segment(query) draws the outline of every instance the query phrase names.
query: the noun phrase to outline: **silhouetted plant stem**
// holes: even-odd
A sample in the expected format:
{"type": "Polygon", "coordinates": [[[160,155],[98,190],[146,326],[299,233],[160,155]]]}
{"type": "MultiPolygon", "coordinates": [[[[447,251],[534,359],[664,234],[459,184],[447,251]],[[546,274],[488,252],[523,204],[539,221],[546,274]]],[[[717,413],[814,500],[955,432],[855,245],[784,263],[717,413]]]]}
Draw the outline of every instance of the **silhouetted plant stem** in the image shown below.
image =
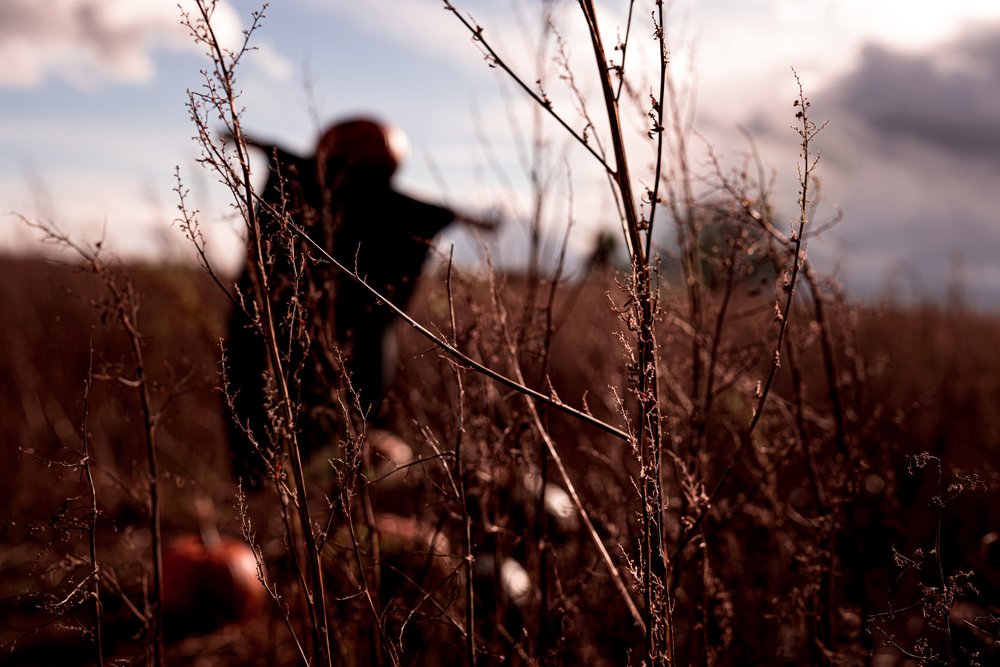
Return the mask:
{"type": "Polygon", "coordinates": [[[156,665],[163,665],[163,615],[162,544],[160,515],[159,476],[155,435],[156,420],[153,413],[148,381],[146,375],[140,336],[134,323],[139,309],[130,282],[121,295],[125,298],[118,310],[119,320],[129,339],[135,367],[135,380],[139,393],[143,420],[149,490],[149,503],[151,542],[150,546],[153,560],[153,573],[152,618],[151,629],[154,645],[154,660],[156,665]]]}
{"type": "Polygon", "coordinates": [[[805,227],[809,218],[812,190],[812,175],[818,163],[818,157],[814,157],[811,152],[812,140],[826,125],[816,125],[808,115],[809,104],[797,72],[792,69],[800,92],[793,106],[798,109],[796,116],[799,122],[796,131],[800,138],[799,189],[798,203],[799,217],[787,242],[791,265],[781,287],[785,295],[783,308],[777,300],[775,306],[775,318],[779,324],[769,369],[766,378],[759,386],[751,419],[737,449],[731,456],[708,497],[708,501],[694,520],[690,528],[684,532],[678,542],[675,553],[679,552],[697,532],[712,504],[718,496],[747,445],[752,442],[752,436],[761,420],[768,396],[780,365],[781,352],[794,299],[796,282],[805,259],[805,227]]]}
{"type": "Polygon", "coordinates": [[[193,21],[185,14],[185,19],[194,39],[208,47],[214,70],[214,80],[210,80],[204,99],[218,114],[232,137],[238,170],[234,170],[207,130],[207,121],[198,115],[196,104],[192,101],[192,114],[199,128],[199,136],[207,154],[203,161],[218,171],[240,203],[240,210],[247,228],[251,270],[255,287],[255,303],[260,320],[270,368],[276,385],[284,427],[278,430],[282,447],[288,459],[293,483],[292,503],[296,510],[309,577],[303,592],[310,620],[310,628],[314,641],[314,659],[317,664],[332,666],[321,554],[314,535],[303,468],[296,435],[294,404],[283,363],[271,301],[261,224],[255,205],[255,194],[251,185],[250,163],[236,100],[238,95],[235,85],[234,70],[247,50],[250,37],[263,18],[263,10],[252,13],[252,26],[245,31],[242,47],[235,52],[224,50],[213,29],[211,18],[217,4],[212,0],[197,0],[199,19],[193,21]]]}
{"type": "Polygon", "coordinates": [[[785,350],[789,365],[792,384],[792,398],[795,409],[795,418],[805,465],[809,481],[812,488],[817,510],[820,515],[825,515],[829,510],[826,494],[818,474],[814,453],[812,449],[812,441],[805,422],[805,406],[802,385],[802,373],[795,347],[791,341],[786,341],[785,350]]]}
{"type": "MultiPolygon", "coordinates": [[[[455,364],[454,371],[458,392],[457,424],[454,449],[454,462],[452,476],[458,498],[462,520],[464,560],[465,630],[465,647],[467,663],[472,667],[476,665],[478,651],[476,641],[475,623],[474,566],[474,547],[472,537],[472,522],[467,502],[465,476],[462,447],[465,430],[465,389],[461,369],[455,364]]],[[[449,257],[446,281],[452,346],[457,344],[457,325],[452,288],[453,245],[449,257]]]]}
{"type": "Polygon", "coordinates": [[[813,303],[816,323],[819,330],[824,369],[834,421],[835,429],[834,433],[837,450],[845,457],[845,464],[849,464],[850,456],[846,442],[844,415],[844,410],[829,323],[825,315],[825,308],[824,299],[810,263],[803,262],[803,276],[807,282],[813,303]]]}
{"type": "MultiPolygon", "coordinates": [[[[99,279],[108,295],[106,305],[108,314],[117,321],[127,339],[132,360],[133,376],[119,375],[112,378],[138,393],[143,426],[144,447],[146,457],[147,495],[150,537],[150,554],[152,562],[152,580],[148,589],[144,587],[145,609],[138,614],[145,626],[147,646],[147,661],[159,667],[164,664],[163,641],[161,509],[158,483],[159,477],[155,432],[158,416],[153,410],[150,387],[145,368],[141,336],[137,324],[139,309],[138,297],[128,276],[120,277],[100,256],[100,242],[92,250],[77,244],[52,223],[33,222],[19,216],[28,225],[40,230],[48,240],[77,254],[81,259],[86,270],[99,279]]],[[[96,497],[93,493],[93,483],[88,441],[86,441],[85,466],[92,492],[91,531],[96,530],[96,497]]],[[[96,543],[92,533],[92,568],[96,570],[96,543]]],[[[87,392],[89,397],[89,378],[87,392]]]]}
{"type": "Polygon", "coordinates": [[[419,323],[397,305],[366,283],[364,279],[339,262],[301,228],[292,221],[288,221],[288,226],[305,241],[319,256],[353,279],[375,297],[381,305],[390,310],[422,336],[457,360],[481,374],[513,390],[530,397],[534,400],[552,407],[580,421],[588,424],[624,442],[631,442],[632,436],[619,428],[601,420],[586,412],[568,405],[559,400],[535,390],[488,367],[472,358],[419,323]]]}
{"type": "Polygon", "coordinates": [[[84,452],[83,465],[86,476],[90,505],[88,527],[88,541],[92,583],[91,592],[93,599],[95,620],[93,629],[96,646],[97,667],[104,667],[104,655],[102,631],[102,604],[100,598],[100,578],[101,574],[97,554],[97,527],[98,509],[96,487],[94,481],[89,432],[90,396],[93,379],[93,342],[92,337],[89,345],[88,368],[84,392],[82,430],[81,436],[84,452]]]}
{"type": "Polygon", "coordinates": [[[647,657],[652,665],[673,664],[671,606],[668,599],[666,581],[669,571],[669,560],[663,542],[663,512],[661,472],[662,440],[658,385],[658,369],[654,328],[655,314],[652,273],[642,233],[648,233],[648,225],[638,215],[620,121],[618,105],[592,0],[580,0],[580,5],[587,23],[602,88],[615,161],[613,177],[621,197],[632,264],[632,287],[636,301],[637,352],[638,442],[641,469],[643,534],[642,583],[645,604],[646,646],[647,657]]]}
{"type": "Polygon", "coordinates": [[[491,67],[498,67],[508,74],[515,83],[539,105],[543,108],[586,150],[600,163],[609,175],[615,171],[607,163],[602,155],[588,142],[586,138],[571,127],[553,108],[551,103],[536,92],[516,74],[496,52],[484,37],[484,29],[459,12],[451,2],[444,0],[445,9],[453,14],[471,33],[475,42],[483,47],[491,67]]]}

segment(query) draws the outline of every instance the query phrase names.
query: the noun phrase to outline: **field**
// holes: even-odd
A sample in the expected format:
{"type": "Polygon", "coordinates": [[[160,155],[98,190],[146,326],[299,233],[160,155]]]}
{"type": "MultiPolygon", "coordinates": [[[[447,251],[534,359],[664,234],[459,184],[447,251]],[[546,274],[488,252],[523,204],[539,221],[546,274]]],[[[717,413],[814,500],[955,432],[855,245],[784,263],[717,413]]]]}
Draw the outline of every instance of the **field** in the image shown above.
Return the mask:
{"type": "MultiPolygon", "coordinates": [[[[773,296],[738,293],[720,352],[715,408],[704,426],[692,418],[690,337],[682,322],[683,295],[663,291],[660,329],[663,402],[672,457],[665,465],[665,526],[675,649],[682,664],[995,664],[1000,586],[998,465],[1000,461],[1000,319],[960,309],[863,307],[830,298],[820,326],[811,299],[799,297],[791,316],[790,339],[760,426],[742,447],[758,381],[767,374],[773,296]],[[694,532],[702,499],[732,460],[732,471],[694,532]],[[823,340],[831,344],[836,375],[830,385],[823,340]]],[[[354,494],[344,494],[346,469],[335,460],[351,450],[347,426],[307,468],[314,517],[321,526],[331,642],[339,663],[465,664],[467,608],[463,529],[468,524],[474,567],[474,620],[479,664],[625,664],[644,644],[598,551],[571,505],[546,512],[531,479],[564,487],[524,398],[477,373],[461,369],[424,338],[404,326],[398,375],[387,401],[392,428],[411,446],[413,465],[381,479],[378,455],[366,454],[354,494]],[[509,583],[508,558],[524,566],[525,589],[509,583]]],[[[92,569],[97,565],[105,664],[143,662],[151,652],[148,625],[152,571],[146,431],[130,347],[102,281],[78,267],[39,259],[7,257],[0,261],[3,355],[0,359],[0,600],[0,665],[93,664],[96,659],[92,569]],[[83,445],[87,445],[94,492],[88,486],[83,445]]],[[[281,503],[272,489],[252,492],[240,503],[229,460],[218,360],[230,302],[203,272],[186,267],[128,266],[140,307],[136,321],[152,400],[163,541],[213,530],[242,541],[240,511],[250,523],[261,563],[279,595],[237,624],[168,616],[164,652],[169,665],[297,664],[306,616],[281,503]]],[[[506,340],[515,339],[526,383],[613,425],[635,410],[618,333],[630,336],[609,306],[625,302],[609,268],[552,291],[544,281],[533,296],[525,277],[430,274],[416,300],[416,318],[437,331],[451,331],[447,285],[451,285],[458,347],[472,358],[509,376],[515,371],[506,340]],[[552,340],[534,337],[547,313],[552,313],[552,340]]],[[[636,459],[625,442],[540,403],[540,418],[631,596],[640,599],[637,562],[641,519],[636,459]]]]}

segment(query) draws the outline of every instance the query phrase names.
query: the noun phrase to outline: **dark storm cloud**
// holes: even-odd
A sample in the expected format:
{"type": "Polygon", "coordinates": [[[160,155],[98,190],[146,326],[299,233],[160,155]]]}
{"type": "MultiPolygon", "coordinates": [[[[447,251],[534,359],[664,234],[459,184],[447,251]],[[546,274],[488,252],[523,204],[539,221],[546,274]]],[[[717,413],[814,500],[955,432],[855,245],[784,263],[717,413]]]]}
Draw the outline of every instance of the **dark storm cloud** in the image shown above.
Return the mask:
{"type": "Polygon", "coordinates": [[[878,136],[910,142],[920,142],[959,155],[1000,158],[1000,23],[965,31],[959,37],[928,52],[916,54],[897,52],[875,45],[866,46],[856,69],[832,87],[824,97],[826,101],[835,104],[845,114],[864,124],[878,136]]]}
{"type": "MultiPolygon", "coordinates": [[[[966,29],[953,38],[920,51],[891,49],[871,43],[860,52],[851,71],[812,95],[814,119],[830,121],[817,140],[816,148],[823,154],[818,174],[825,184],[826,206],[843,211],[842,223],[812,242],[809,253],[821,268],[843,267],[838,277],[857,298],[877,296],[890,284],[915,298],[945,301],[959,265],[968,300],[983,307],[1000,310],[1000,145],[1000,23],[990,23],[966,29]]],[[[767,110],[747,117],[744,124],[762,147],[778,154],[787,145],[788,119],[767,110]]],[[[793,199],[793,189],[777,193],[786,203],[793,199]]]]}

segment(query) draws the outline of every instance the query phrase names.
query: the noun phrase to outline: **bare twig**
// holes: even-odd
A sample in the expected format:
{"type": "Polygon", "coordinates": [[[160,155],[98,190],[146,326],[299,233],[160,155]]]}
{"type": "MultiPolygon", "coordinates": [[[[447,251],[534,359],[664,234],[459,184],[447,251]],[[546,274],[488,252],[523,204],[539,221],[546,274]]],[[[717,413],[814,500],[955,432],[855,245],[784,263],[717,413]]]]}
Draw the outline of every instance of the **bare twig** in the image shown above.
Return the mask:
{"type": "MultiPolygon", "coordinates": [[[[465,431],[465,392],[462,369],[454,364],[454,373],[458,389],[457,412],[457,424],[455,437],[453,466],[451,478],[458,499],[462,519],[464,558],[465,628],[465,643],[466,655],[469,665],[475,665],[478,652],[475,630],[474,562],[472,534],[472,522],[467,502],[465,476],[462,453],[463,438],[465,431]]],[[[452,345],[457,344],[457,327],[452,288],[453,246],[449,254],[446,282],[452,345]]]]}
{"type": "Polygon", "coordinates": [[[482,46],[485,51],[488,64],[492,67],[498,67],[510,76],[521,89],[535,102],[547,111],[583,148],[589,152],[608,173],[615,172],[595,148],[590,144],[586,138],[571,127],[568,123],[559,113],[555,111],[550,101],[544,98],[519,77],[510,67],[495,51],[484,37],[484,29],[472,19],[463,15],[450,1],[444,0],[444,8],[456,16],[461,23],[466,27],[473,36],[473,40],[482,46]]]}
{"type": "Polygon", "coordinates": [[[811,105],[805,95],[799,75],[793,70],[800,94],[794,103],[799,124],[795,130],[800,139],[799,192],[799,218],[788,241],[789,250],[792,260],[790,271],[783,284],[785,298],[783,308],[775,304],[775,317],[778,322],[778,330],[768,373],[757,393],[756,404],[745,434],[708,496],[708,501],[693,522],[690,529],[678,540],[677,553],[684,547],[695,533],[723,487],[759,423],[780,364],[780,356],[793,302],[797,278],[805,260],[805,249],[804,231],[809,217],[812,176],[820,158],[811,156],[812,140],[826,125],[816,125],[809,116],[808,110],[811,105]]]}
{"type": "Polygon", "coordinates": [[[623,441],[629,441],[631,437],[628,433],[581,410],[572,407],[556,399],[546,395],[504,375],[476,361],[419,323],[397,305],[366,283],[362,277],[339,262],[303,229],[292,221],[288,221],[289,227],[312,247],[324,261],[328,262],[363,286],[383,305],[402,319],[411,327],[435,345],[465,365],[509,388],[550,406],[623,441]]]}
{"type": "Polygon", "coordinates": [[[277,319],[273,312],[271,294],[266,266],[262,226],[255,205],[255,194],[251,185],[250,162],[237,104],[238,93],[235,81],[235,71],[241,59],[250,49],[249,40],[263,19],[267,5],[251,14],[251,27],[245,30],[243,44],[234,51],[225,50],[215,33],[211,20],[216,5],[213,0],[197,0],[198,19],[183,12],[183,21],[195,42],[204,45],[208,50],[213,69],[212,76],[205,72],[206,92],[197,95],[189,93],[191,115],[199,131],[199,139],[204,151],[202,161],[218,172],[233,194],[248,231],[251,260],[250,264],[256,288],[255,304],[260,320],[270,366],[280,401],[285,428],[280,431],[284,450],[288,457],[294,485],[294,501],[308,573],[308,586],[304,587],[316,662],[328,666],[332,665],[321,553],[317,545],[309,506],[304,471],[295,430],[295,404],[289,385],[290,371],[286,369],[277,329],[277,319]],[[233,166],[208,128],[208,119],[199,112],[202,103],[207,104],[224,123],[233,140],[237,169],[233,166]]]}
{"type": "Polygon", "coordinates": [[[90,446],[89,426],[90,400],[93,372],[93,340],[89,344],[88,367],[88,374],[85,382],[84,401],[84,409],[81,436],[84,452],[83,464],[87,480],[89,494],[91,503],[88,529],[89,545],[89,555],[91,568],[92,590],[95,617],[94,632],[98,667],[103,667],[104,662],[102,628],[102,605],[100,599],[100,571],[97,555],[97,524],[98,512],[97,495],[94,480],[90,446]]]}

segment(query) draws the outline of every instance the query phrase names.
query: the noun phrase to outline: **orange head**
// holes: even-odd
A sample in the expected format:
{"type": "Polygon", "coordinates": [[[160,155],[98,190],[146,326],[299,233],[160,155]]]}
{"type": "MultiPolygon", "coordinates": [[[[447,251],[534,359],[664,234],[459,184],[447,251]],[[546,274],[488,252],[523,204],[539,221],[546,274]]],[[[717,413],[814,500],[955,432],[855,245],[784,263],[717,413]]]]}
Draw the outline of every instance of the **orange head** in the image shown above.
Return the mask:
{"type": "Polygon", "coordinates": [[[389,177],[393,175],[405,157],[408,143],[404,134],[396,128],[370,119],[360,118],[338,123],[328,128],[320,138],[316,154],[317,160],[327,168],[330,174],[338,172],[343,169],[360,169],[389,177]]]}

